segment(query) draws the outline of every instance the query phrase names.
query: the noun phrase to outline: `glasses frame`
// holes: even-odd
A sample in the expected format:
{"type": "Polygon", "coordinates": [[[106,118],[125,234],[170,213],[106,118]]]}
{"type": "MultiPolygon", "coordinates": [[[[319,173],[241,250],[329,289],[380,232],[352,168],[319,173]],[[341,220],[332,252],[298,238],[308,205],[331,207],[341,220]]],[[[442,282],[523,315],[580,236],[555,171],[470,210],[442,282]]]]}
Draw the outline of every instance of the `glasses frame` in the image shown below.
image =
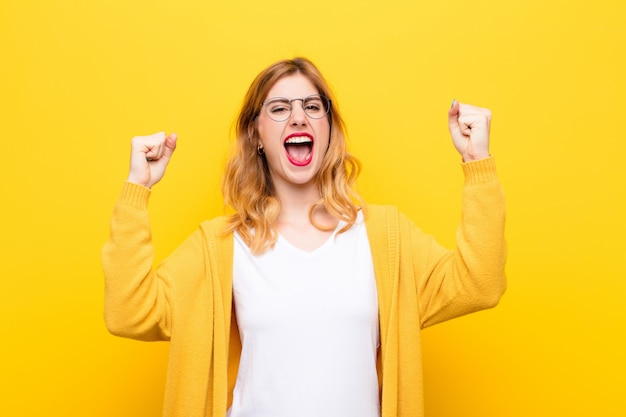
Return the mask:
{"type": "Polygon", "coordinates": [[[298,98],[290,99],[283,97],[274,97],[262,103],[261,108],[265,107],[265,112],[268,117],[272,120],[276,122],[283,122],[289,119],[293,112],[293,101],[301,101],[301,105],[303,110],[307,117],[312,119],[317,120],[324,118],[330,111],[332,104],[332,100],[324,95],[322,94],[313,94],[302,98],[298,98]],[[305,101],[314,97],[318,97],[327,103],[325,107],[326,111],[319,117],[316,117],[309,114],[304,106],[305,101]],[[287,113],[286,117],[277,119],[276,116],[271,114],[268,110],[267,105],[278,100],[283,100],[287,103],[289,103],[290,108],[288,113],[287,113]]]}

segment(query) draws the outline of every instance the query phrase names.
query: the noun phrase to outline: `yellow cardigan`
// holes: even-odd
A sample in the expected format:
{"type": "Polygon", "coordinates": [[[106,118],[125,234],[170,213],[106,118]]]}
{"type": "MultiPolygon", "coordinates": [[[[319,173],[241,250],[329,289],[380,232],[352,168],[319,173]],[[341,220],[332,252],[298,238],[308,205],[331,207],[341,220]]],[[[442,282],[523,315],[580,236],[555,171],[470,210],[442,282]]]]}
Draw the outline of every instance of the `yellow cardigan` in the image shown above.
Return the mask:
{"type": "MultiPolygon", "coordinates": [[[[170,350],[164,406],[164,417],[224,417],[231,402],[241,348],[232,300],[233,235],[223,235],[224,218],[220,217],[204,223],[153,271],[153,252],[147,204],[150,191],[141,186],[125,182],[111,219],[111,235],[103,249],[103,264],[105,275],[105,321],[110,332],[116,335],[142,340],[170,340],[170,350]]],[[[430,236],[425,234],[395,208],[387,206],[368,206],[366,225],[372,253],[378,292],[381,342],[378,361],[382,417],[423,417],[423,405],[420,330],[430,325],[478,310],[495,306],[506,288],[504,269],[506,253],[504,235],[504,197],[496,176],[493,158],[462,164],[465,175],[462,203],[462,218],[457,234],[457,249],[445,250],[430,236]]]]}

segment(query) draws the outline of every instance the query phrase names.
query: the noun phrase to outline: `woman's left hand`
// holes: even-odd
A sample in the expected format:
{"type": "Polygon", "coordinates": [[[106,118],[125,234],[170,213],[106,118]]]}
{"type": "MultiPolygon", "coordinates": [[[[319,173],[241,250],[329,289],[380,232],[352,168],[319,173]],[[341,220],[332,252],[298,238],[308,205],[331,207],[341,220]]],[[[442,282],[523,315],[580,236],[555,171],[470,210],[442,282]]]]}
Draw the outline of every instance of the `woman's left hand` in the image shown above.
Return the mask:
{"type": "Polygon", "coordinates": [[[455,147],[462,157],[464,162],[468,162],[483,159],[490,156],[489,151],[490,124],[492,115],[490,110],[461,103],[455,100],[448,112],[449,128],[452,138],[455,147]]]}

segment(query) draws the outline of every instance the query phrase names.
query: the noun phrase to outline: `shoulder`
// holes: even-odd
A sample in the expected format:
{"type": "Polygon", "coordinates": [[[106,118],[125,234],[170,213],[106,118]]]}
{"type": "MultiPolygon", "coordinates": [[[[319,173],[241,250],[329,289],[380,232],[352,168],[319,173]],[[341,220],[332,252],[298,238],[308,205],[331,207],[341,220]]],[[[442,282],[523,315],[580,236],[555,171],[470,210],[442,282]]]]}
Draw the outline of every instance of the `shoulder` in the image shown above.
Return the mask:
{"type": "Polygon", "coordinates": [[[403,222],[408,220],[405,214],[400,211],[397,206],[389,205],[367,205],[365,217],[365,221],[366,225],[395,224],[399,222],[403,222]]]}
{"type": "Polygon", "coordinates": [[[196,232],[202,241],[202,245],[211,263],[214,262],[221,265],[231,265],[234,247],[234,234],[228,230],[228,216],[220,216],[212,219],[203,221],[200,225],[196,232]]]}
{"type": "Polygon", "coordinates": [[[394,235],[393,231],[397,230],[398,218],[398,211],[397,207],[389,205],[367,205],[365,212],[365,224],[367,232],[370,237],[370,240],[381,242],[386,241],[390,238],[390,233],[394,235]]]}
{"type": "Polygon", "coordinates": [[[390,215],[392,215],[399,212],[396,206],[388,205],[368,204],[365,210],[365,217],[366,223],[369,223],[382,221],[390,215]]]}
{"type": "Polygon", "coordinates": [[[204,235],[205,239],[210,240],[228,240],[233,238],[233,233],[228,231],[228,216],[224,215],[203,221],[199,226],[199,231],[204,235]]]}
{"type": "Polygon", "coordinates": [[[213,218],[205,220],[201,223],[200,224],[200,228],[204,230],[209,230],[218,229],[222,228],[227,225],[227,222],[228,216],[224,215],[213,218]]]}
{"type": "Polygon", "coordinates": [[[409,234],[413,231],[419,229],[412,220],[403,213],[397,206],[389,205],[368,205],[365,219],[365,223],[369,234],[373,236],[388,235],[388,238],[395,235],[401,237],[406,234],[409,234]]]}

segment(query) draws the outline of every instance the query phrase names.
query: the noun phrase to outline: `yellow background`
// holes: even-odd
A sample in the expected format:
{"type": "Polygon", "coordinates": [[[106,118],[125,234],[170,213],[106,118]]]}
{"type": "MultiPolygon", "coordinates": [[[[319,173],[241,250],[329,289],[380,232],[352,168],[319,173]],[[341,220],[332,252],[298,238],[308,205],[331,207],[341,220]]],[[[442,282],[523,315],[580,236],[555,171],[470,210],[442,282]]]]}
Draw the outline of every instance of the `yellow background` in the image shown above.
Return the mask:
{"type": "Polygon", "coordinates": [[[162,130],[179,132],[179,148],[163,182],[156,187],[150,204],[158,259],[162,259],[205,218],[222,213],[219,180],[235,115],[250,80],[264,67],[278,59],[302,54],[316,62],[333,86],[348,125],[350,148],[365,164],[359,187],[369,202],[395,204],[447,246],[453,244],[463,175],[447,132],[446,111],[453,98],[493,109],[492,148],[508,200],[509,288],[499,307],[437,326],[423,332],[427,417],[626,416],[626,266],[625,89],[626,2],[619,0],[576,1],[516,0],[387,1],[383,2],[324,0],[305,2],[155,0],[125,1],[2,0],[0,7],[0,176],[2,205],[0,235],[0,416],[160,416],[168,344],[135,342],[109,336],[102,321],[103,280],[99,252],[107,237],[109,213],[126,176],[130,137],[162,130]]]}

